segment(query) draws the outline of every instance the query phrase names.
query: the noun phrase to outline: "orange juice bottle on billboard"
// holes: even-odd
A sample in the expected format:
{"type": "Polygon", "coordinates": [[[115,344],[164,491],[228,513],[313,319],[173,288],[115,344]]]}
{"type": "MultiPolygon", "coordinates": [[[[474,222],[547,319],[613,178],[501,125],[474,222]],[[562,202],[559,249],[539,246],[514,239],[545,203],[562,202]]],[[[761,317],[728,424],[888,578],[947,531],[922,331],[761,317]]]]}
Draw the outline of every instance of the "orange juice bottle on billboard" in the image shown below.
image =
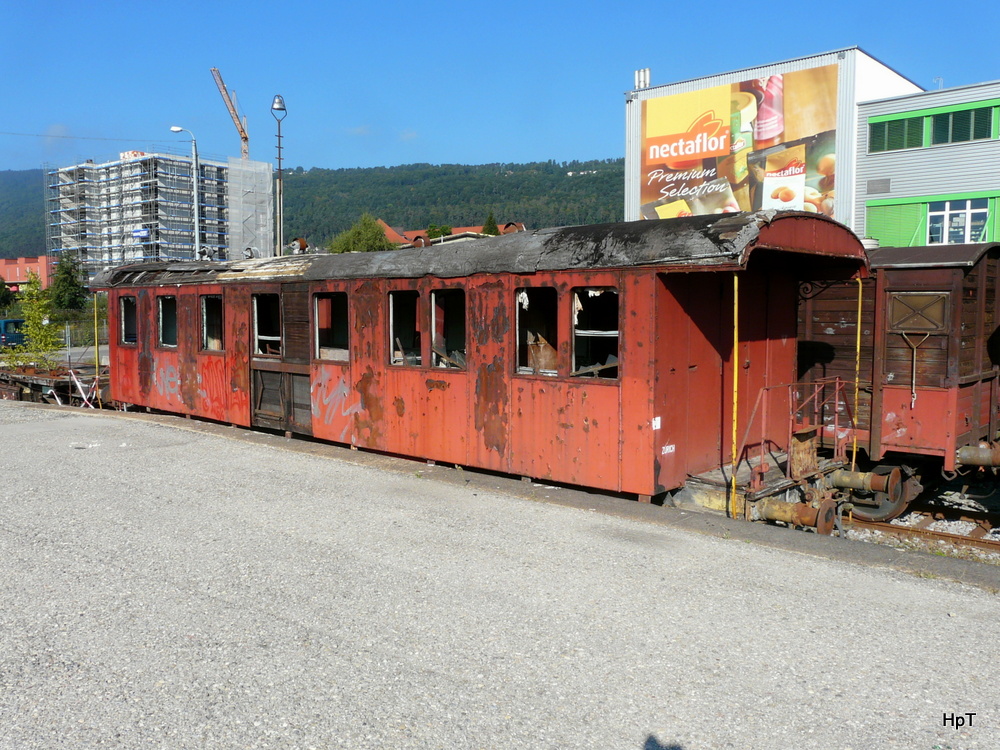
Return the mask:
{"type": "Polygon", "coordinates": [[[759,90],[761,95],[754,127],[754,145],[755,151],[765,149],[783,142],[784,134],[783,75],[773,75],[765,79],[760,79],[755,90],[759,90]]]}

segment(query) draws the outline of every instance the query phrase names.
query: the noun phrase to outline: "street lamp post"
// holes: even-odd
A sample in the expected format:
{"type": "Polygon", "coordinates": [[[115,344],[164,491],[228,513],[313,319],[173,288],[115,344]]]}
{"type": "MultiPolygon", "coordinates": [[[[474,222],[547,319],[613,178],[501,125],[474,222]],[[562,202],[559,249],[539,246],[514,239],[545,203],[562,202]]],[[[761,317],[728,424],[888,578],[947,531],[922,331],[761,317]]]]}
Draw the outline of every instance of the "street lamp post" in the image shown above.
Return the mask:
{"type": "Polygon", "coordinates": [[[192,151],[192,172],[193,194],[194,236],[194,260],[199,260],[202,255],[200,235],[200,222],[199,189],[198,185],[200,173],[197,148],[195,136],[190,130],[177,126],[171,126],[170,130],[175,133],[186,132],[191,135],[192,151]]]}
{"type": "Polygon", "coordinates": [[[283,190],[282,167],[282,145],[281,124],[287,113],[283,97],[275,94],[271,108],[271,112],[277,122],[277,155],[276,210],[276,256],[282,255],[283,241],[283,190]]]}

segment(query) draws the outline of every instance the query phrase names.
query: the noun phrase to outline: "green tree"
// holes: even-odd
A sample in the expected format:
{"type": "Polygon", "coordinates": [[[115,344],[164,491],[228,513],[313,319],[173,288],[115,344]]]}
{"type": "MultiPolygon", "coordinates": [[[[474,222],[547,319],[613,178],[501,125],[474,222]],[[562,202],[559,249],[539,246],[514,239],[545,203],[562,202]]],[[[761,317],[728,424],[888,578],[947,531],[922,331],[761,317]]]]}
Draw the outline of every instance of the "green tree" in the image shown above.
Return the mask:
{"type": "Polygon", "coordinates": [[[15,299],[15,295],[6,284],[5,280],[0,276],[0,310],[4,310],[12,305],[15,299]]]}
{"type": "Polygon", "coordinates": [[[493,211],[491,209],[483,226],[482,233],[495,236],[500,234],[500,231],[495,219],[493,211]]]}
{"type": "Polygon", "coordinates": [[[364,213],[360,218],[350,229],[337,235],[328,246],[330,253],[365,252],[393,250],[397,247],[386,237],[383,229],[375,217],[368,213],[364,213]]]}
{"type": "Polygon", "coordinates": [[[27,283],[23,287],[20,295],[22,312],[25,322],[21,330],[26,336],[26,343],[13,349],[7,357],[8,363],[14,366],[35,366],[45,370],[55,369],[58,363],[55,355],[62,343],[55,327],[50,325],[51,301],[42,288],[38,275],[29,270],[27,283]]]}
{"type": "Polygon", "coordinates": [[[57,264],[53,278],[48,290],[49,297],[54,308],[58,310],[83,310],[89,297],[88,289],[81,283],[81,273],[79,265],[76,259],[67,254],[62,254],[57,264]]]}
{"type": "Polygon", "coordinates": [[[433,239],[451,235],[452,233],[452,227],[448,225],[429,224],[427,231],[427,235],[428,239],[433,239]]]}

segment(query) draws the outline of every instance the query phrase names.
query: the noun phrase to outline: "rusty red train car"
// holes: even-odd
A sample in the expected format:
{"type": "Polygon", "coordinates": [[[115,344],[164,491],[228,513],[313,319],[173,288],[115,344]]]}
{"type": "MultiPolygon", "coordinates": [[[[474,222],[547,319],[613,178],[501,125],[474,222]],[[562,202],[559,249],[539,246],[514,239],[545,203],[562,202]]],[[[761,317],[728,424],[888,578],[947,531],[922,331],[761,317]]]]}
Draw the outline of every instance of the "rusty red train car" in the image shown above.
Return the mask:
{"type": "MultiPolygon", "coordinates": [[[[869,253],[872,276],[860,285],[838,281],[811,283],[803,290],[799,325],[800,381],[815,383],[837,379],[852,383],[859,376],[858,405],[852,421],[840,414],[841,436],[857,440],[865,470],[884,475],[888,481],[880,491],[855,493],[856,514],[881,521],[897,515],[926,487],[957,472],[1000,465],[1000,450],[995,444],[1000,426],[1000,313],[996,310],[1000,280],[1000,243],[874,249],[869,253]]],[[[824,424],[821,442],[832,446],[837,415],[831,407],[816,424],[824,424]]],[[[840,401],[841,412],[852,403],[850,398],[840,401]]]]}
{"type": "Polygon", "coordinates": [[[94,284],[109,291],[111,396],[119,402],[245,426],[281,430],[368,449],[635,495],[647,501],[734,460],[732,435],[739,431],[774,453],[788,450],[791,434],[786,390],[796,380],[798,290],[803,279],[847,279],[866,274],[866,254],[853,232],[831,220],[809,214],[762,212],[543,230],[441,246],[376,253],[290,256],[248,261],[150,263],[107,270],[94,284]]]}

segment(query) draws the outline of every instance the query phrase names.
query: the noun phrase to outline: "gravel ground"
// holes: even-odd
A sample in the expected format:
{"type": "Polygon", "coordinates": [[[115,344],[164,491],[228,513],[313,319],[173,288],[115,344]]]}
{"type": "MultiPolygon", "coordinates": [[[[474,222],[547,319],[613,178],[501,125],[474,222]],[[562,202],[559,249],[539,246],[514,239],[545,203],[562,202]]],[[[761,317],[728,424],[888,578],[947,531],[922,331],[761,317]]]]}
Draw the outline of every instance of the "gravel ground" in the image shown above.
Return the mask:
{"type": "Polygon", "coordinates": [[[429,479],[418,471],[394,472],[117,416],[93,416],[0,402],[0,450],[7,459],[0,491],[0,748],[534,748],[565,747],[691,750],[699,749],[1000,748],[1000,691],[991,650],[983,643],[1000,621],[1000,596],[994,591],[719,538],[429,479]],[[943,726],[943,715],[975,713],[971,727],[943,726]]]}

